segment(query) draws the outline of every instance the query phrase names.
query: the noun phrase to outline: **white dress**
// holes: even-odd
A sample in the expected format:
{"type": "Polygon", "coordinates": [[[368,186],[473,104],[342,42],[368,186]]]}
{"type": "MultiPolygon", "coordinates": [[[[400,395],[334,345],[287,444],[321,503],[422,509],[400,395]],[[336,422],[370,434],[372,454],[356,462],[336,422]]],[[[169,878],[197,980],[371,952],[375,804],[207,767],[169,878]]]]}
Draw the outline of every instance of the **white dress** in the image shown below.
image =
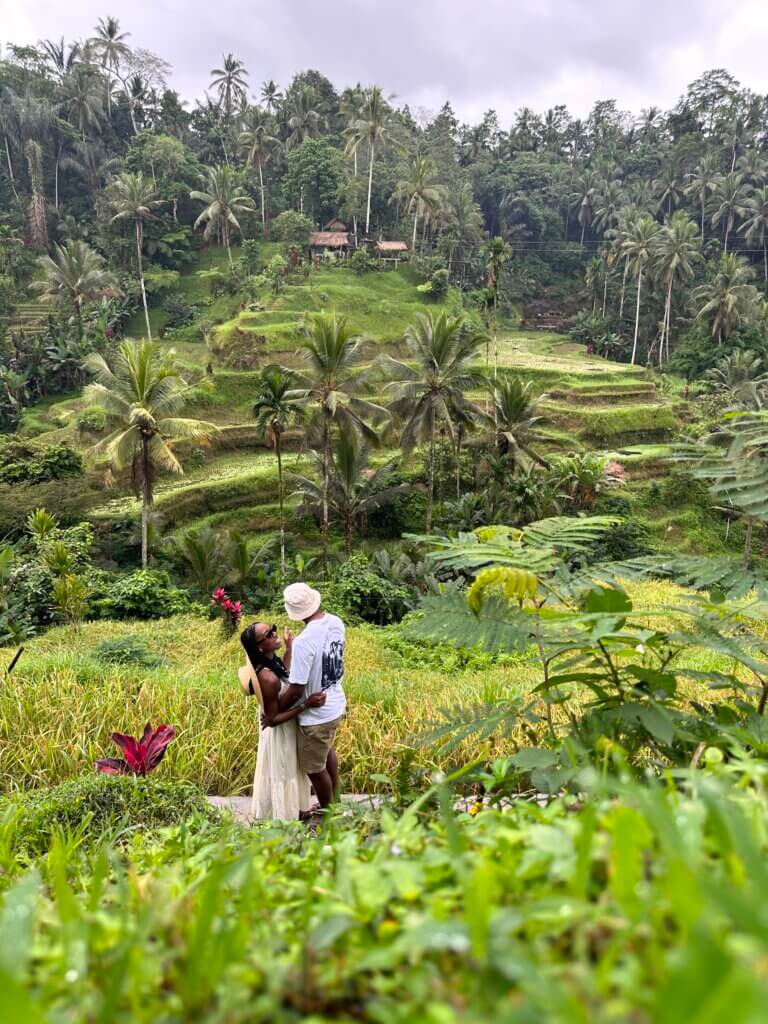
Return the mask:
{"type": "MultiPolygon", "coordinates": [[[[307,776],[299,772],[297,758],[297,735],[296,718],[280,724],[260,730],[253,787],[252,814],[255,819],[297,820],[300,812],[310,808],[310,783],[307,776]]],[[[262,693],[254,672],[254,689],[263,710],[262,693]]],[[[286,684],[281,685],[281,693],[286,684]]]]}

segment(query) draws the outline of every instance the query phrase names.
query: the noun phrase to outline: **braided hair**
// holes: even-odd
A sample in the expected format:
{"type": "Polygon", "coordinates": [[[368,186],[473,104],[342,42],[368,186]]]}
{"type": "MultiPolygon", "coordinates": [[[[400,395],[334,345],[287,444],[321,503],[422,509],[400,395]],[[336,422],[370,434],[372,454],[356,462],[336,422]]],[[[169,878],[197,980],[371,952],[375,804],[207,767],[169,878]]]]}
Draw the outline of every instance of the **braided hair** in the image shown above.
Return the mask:
{"type": "Polygon", "coordinates": [[[255,636],[255,624],[251,624],[243,630],[240,636],[241,643],[244,648],[249,661],[255,673],[259,673],[259,669],[266,668],[273,672],[281,680],[288,681],[289,674],[282,660],[275,654],[268,656],[263,653],[255,636]]]}

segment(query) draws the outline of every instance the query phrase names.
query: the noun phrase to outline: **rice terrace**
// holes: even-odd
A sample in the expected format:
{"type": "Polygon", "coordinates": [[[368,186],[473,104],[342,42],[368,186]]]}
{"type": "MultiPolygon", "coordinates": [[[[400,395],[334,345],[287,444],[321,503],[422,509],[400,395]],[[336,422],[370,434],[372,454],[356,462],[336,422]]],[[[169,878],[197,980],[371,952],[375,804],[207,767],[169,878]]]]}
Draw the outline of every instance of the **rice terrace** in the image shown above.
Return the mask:
{"type": "Polygon", "coordinates": [[[768,1011],[768,77],[756,54],[768,45],[768,15],[742,0],[727,11],[684,1],[672,12],[556,2],[542,9],[425,4],[225,5],[213,15],[188,4],[189,33],[160,5],[115,3],[110,14],[77,0],[60,11],[33,2],[7,15],[0,47],[0,1024],[243,1024],[361,1022],[376,1024],[764,1024],[768,1011]]]}

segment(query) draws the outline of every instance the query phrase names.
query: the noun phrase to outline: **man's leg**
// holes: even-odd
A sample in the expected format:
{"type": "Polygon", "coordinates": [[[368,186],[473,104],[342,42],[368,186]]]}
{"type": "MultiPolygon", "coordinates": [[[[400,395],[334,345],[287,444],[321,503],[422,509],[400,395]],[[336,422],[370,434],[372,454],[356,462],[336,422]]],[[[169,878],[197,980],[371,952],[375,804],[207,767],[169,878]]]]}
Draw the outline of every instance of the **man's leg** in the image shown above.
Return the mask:
{"type": "Polygon", "coordinates": [[[332,747],[328,755],[326,763],[326,771],[330,778],[334,800],[339,800],[340,788],[338,761],[335,751],[332,747]]]}
{"type": "Polygon", "coordinates": [[[319,772],[309,774],[310,780],[314,788],[315,794],[321,807],[326,809],[331,803],[334,796],[334,787],[330,773],[327,768],[319,772]]]}

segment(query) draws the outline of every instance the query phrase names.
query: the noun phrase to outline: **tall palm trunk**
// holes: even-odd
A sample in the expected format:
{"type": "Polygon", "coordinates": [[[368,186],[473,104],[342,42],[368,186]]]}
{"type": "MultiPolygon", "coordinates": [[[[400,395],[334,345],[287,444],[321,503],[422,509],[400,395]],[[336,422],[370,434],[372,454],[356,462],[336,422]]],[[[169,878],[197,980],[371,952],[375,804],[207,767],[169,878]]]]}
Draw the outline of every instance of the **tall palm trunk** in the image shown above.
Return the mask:
{"type": "Polygon", "coordinates": [[[619,324],[621,325],[623,318],[623,314],[625,298],[626,284],[629,268],[629,264],[625,262],[622,278],[622,283],[620,295],[619,324]]]}
{"type": "Polygon", "coordinates": [[[54,207],[57,212],[59,208],[59,173],[61,154],[62,156],[63,145],[58,145],[54,171],[54,207]]]}
{"type": "Polygon", "coordinates": [[[608,276],[607,269],[604,274],[603,300],[602,305],[602,316],[604,319],[606,314],[607,298],[608,276]]]}
{"type": "Polygon", "coordinates": [[[752,517],[748,517],[745,526],[745,536],[743,554],[743,560],[742,565],[745,570],[749,567],[749,563],[751,558],[751,549],[753,528],[754,522],[752,517]]]}
{"type": "Polygon", "coordinates": [[[460,424],[456,432],[456,446],[455,450],[456,468],[456,495],[458,501],[461,495],[461,470],[460,459],[463,440],[463,428],[460,424]]]}
{"type": "Polygon", "coordinates": [[[705,235],[705,207],[706,199],[704,194],[702,194],[701,207],[701,238],[703,244],[705,235]]]}
{"type": "Polygon", "coordinates": [[[366,237],[369,237],[370,216],[372,188],[372,181],[374,157],[374,145],[371,141],[370,148],[369,168],[368,181],[367,203],[366,220],[366,237]]]}
{"type": "Polygon", "coordinates": [[[143,305],[147,330],[147,337],[150,342],[152,339],[151,330],[143,271],[142,251],[142,238],[143,236],[141,219],[137,217],[135,222],[136,228],[137,261],[143,305]]]}
{"type": "Polygon", "coordinates": [[[728,251],[728,241],[731,227],[730,218],[726,222],[726,226],[724,242],[724,254],[727,255],[728,251]]]}
{"type": "Polygon", "coordinates": [[[418,216],[418,212],[414,212],[414,221],[412,241],[412,252],[415,253],[416,249],[417,232],[418,216]]]}
{"type": "Polygon", "coordinates": [[[432,411],[431,418],[429,450],[428,491],[426,517],[426,532],[431,533],[432,526],[434,495],[435,463],[435,428],[434,411],[432,411]]]}
{"type": "Polygon", "coordinates": [[[234,271],[234,266],[231,252],[229,230],[229,223],[225,220],[222,226],[222,236],[227,250],[230,269],[234,271]]]}
{"type": "Polygon", "coordinates": [[[142,448],[141,452],[142,470],[142,503],[141,526],[141,550],[142,568],[146,570],[148,563],[148,528],[149,512],[152,502],[152,496],[150,476],[149,438],[142,434],[142,448]]]}
{"type": "Polygon", "coordinates": [[[640,265],[638,276],[637,289],[637,296],[635,322],[634,337],[631,359],[631,364],[634,365],[636,361],[637,353],[639,329],[640,307],[643,269],[640,265]]]}
{"type": "Polygon", "coordinates": [[[280,547],[280,565],[281,579],[285,578],[286,565],[285,564],[285,525],[284,502],[284,487],[282,463],[282,455],[281,438],[282,428],[279,423],[273,423],[273,428],[274,445],[276,454],[278,470],[278,484],[280,547]]]}
{"type": "MultiPolygon", "coordinates": [[[[358,169],[357,150],[356,147],[353,151],[353,176],[356,181],[358,175],[358,169]]],[[[358,225],[356,211],[353,214],[353,229],[355,244],[356,247],[358,244],[358,225]]],[[[357,189],[355,185],[355,205],[357,202],[357,189]]]]}
{"type": "Polygon", "coordinates": [[[264,184],[262,162],[261,157],[259,157],[258,165],[259,167],[260,192],[261,204],[261,210],[262,230],[263,238],[266,239],[267,235],[265,208],[265,189],[264,184]]]}
{"type": "Polygon", "coordinates": [[[658,360],[661,367],[664,358],[665,350],[665,342],[667,359],[669,356],[669,338],[671,319],[671,298],[673,279],[671,275],[668,284],[665,305],[664,322],[660,344],[658,360]]]}
{"type": "Polygon", "coordinates": [[[328,540],[329,526],[328,501],[330,458],[330,416],[324,409],[323,416],[323,434],[322,443],[323,447],[322,482],[322,517],[321,526],[324,570],[327,577],[328,561],[328,540]]]}

